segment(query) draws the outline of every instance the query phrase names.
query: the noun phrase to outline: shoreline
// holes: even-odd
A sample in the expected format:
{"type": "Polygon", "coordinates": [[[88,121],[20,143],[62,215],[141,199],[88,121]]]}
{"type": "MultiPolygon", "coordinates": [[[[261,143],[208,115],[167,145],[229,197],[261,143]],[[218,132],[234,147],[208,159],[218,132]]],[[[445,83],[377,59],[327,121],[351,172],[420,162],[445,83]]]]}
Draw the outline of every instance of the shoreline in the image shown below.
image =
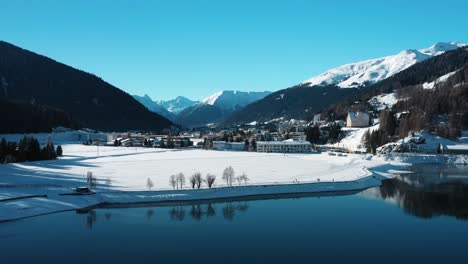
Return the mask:
{"type": "MultiPolygon", "coordinates": [[[[387,179],[387,177],[370,175],[353,181],[282,184],[224,187],[205,189],[190,189],[167,191],[120,191],[100,192],[90,195],[82,195],[65,197],[57,194],[49,194],[47,198],[41,197],[27,197],[12,201],[17,202],[25,199],[34,200],[32,204],[37,206],[22,210],[17,210],[8,214],[0,216],[0,223],[9,222],[44,215],[74,210],[85,210],[89,209],[109,206],[113,207],[124,206],[135,206],[152,204],[156,206],[162,206],[172,204],[183,204],[202,203],[212,201],[223,202],[223,201],[250,200],[272,199],[290,196],[321,196],[318,194],[356,192],[381,185],[382,180],[387,179]],[[56,204],[61,206],[46,207],[48,203],[56,204]]],[[[0,203],[7,203],[8,201],[0,203]]]]}

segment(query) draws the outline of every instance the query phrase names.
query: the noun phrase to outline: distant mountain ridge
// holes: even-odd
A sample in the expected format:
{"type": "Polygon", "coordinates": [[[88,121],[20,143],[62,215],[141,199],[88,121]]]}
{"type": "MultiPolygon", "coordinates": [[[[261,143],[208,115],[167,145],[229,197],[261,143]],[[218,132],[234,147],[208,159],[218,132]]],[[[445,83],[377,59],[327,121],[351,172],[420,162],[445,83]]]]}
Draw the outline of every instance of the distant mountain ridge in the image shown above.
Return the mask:
{"type": "Polygon", "coordinates": [[[214,94],[202,100],[201,104],[206,104],[218,106],[225,110],[235,110],[243,107],[268,95],[272,93],[268,91],[260,92],[244,92],[240,91],[224,90],[226,91],[221,91],[214,94]]]}
{"type": "Polygon", "coordinates": [[[247,106],[241,110],[230,114],[219,126],[228,126],[256,121],[260,122],[282,117],[289,118],[305,119],[310,118],[313,114],[347,98],[351,99],[358,95],[359,90],[364,90],[368,87],[390,79],[395,75],[407,71],[413,66],[452,51],[457,50],[467,45],[457,42],[451,42],[447,43],[439,42],[428,48],[417,50],[407,50],[395,55],[382,58],[344,65],[321,74],[290,88],[280,90],[270,95],[247,106]]]}
{"type": "Polygon", "coordinates": [[[0,82],[2,87],[0,95],[9,100],[22,101],[44,106],[50,106],[58,111],[62,110],[74,120],[85,127],[107,131],[146,130],[158,130],[171,127],[172,123],[167,119],[155,113],[149,111],[128,94],[96,76],[55,61],[49,58],[15,46],[6,42],[0,41],[0,82]]]}
{"type": "Polygon", "coordinates": [[[178,96],[176,99],[165,101],[154,101],[147,95],[141,96],[133,95],[133,97],[151,111],[158,113],[179,124],[187,126],[204,126],[211,123],[220,121],[233,112],[237,111],[249,104],[263,98],[272,93],[267,91],[261,92],[248,92],[229,90],[220,91],[208,97],[201,101],[194,101],[182,96],[178,96]]]}
{"type": "Polygon", "coordinates": [[[132,95],[133,97],[134,98],[149,110],[152,112],[157,113],[166,118],[173,121],[176,116],[175,114],[169,111],[163,106],[159,104],[155,101],[153,101],[149,95],[145,94],[144,96],[132,95]]]}
{"type": "Polygon", "coordinates": [[[174,99],[165,101],[164,100],[158,101],[156,101],[156,103],[163,107],[168,111],[172,113],[177,114],[189,107],[195,104],[199,103],[199,101],[197,101],[191,100],[183,96],[179,96],[174,99]]]}
{"type": "Polygon", "coordinates": [[[220,91],[206,98],[199,103],[187,108],[178,115],[174,122],[189,126],[204,126],[207,124],[222,121],[228,115],[243,108],[248,105],[263,98],[271,93],[267,91],[261,92],[248,92],[234,91],[220,91]]]}
{"type": "Polygon", "coordinates": [[[302,82],[302,84],[306,84],[310,86],[336,85],[341,88],[355,88],[376,83],[390,77],[399,72],[408,68],[417,63],[451,50],[457,49],[467,45],[459,42],[438,42],[428,48],[417,50],[411,49],[405,50],[397,54],[370,60],[347,64],[334,68],[314,77],[302,82]]]}

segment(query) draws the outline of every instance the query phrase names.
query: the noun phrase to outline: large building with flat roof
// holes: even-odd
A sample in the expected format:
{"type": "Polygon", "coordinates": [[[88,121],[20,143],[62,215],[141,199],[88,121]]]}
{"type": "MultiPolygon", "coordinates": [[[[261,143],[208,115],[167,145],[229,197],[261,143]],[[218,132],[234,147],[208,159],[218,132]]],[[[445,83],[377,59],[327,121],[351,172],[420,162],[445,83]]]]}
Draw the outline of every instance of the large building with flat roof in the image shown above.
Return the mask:
{"type": "Polygon", "coordinates": [[[257,148],[257,152],[276,153],[312,153],[312,146],[310,142],[306,141],[295,141],[290,139],[283,141],[258,141],[256,144],[257,148]]]}

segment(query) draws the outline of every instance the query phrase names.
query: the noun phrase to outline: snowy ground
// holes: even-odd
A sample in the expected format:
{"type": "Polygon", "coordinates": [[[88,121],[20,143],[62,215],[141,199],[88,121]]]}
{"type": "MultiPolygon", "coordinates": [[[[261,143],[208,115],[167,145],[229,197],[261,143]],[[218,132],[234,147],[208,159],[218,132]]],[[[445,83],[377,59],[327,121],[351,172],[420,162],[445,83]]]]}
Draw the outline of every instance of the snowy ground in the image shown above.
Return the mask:
{"type": "Polygon", "coordinates": [[[386,109],[386,108],[391,109],[398,101],[395,93],[392,93],[388,94],[383,94],[376,96],[372,97],[368,102],[378,110],[380,111],[386,109]]]}
{"type": "Polygon", "coordinates": [[[390,177],[391,169],[399,169],[380,158],[367,159],[361,155],[350,155],[346,157],[329,156],[325,154],[270,154],[250,152],[232,152],[197,150],[169,150],[149,148],[101,147],[76,144],[64,144],[63,148],[65,156],[58,160],[9,164],[0,165],[0,221],[20,218],[59,211],[80,208],[101,203],[118,202],[137,202],[208,199],[271,193],[353,190],[377,185],[381,182],[371,176],[390,177]],[[196,172],[216,174],[215,189],[190,191],[188,177],[196,172]],[[237,174],[246,173],[250,179],[247,185],[241,187],[225,188],[225,184],[222,180],[222,170],[228,166],[232,166],[237,174]],[[82,196],[62,196],[58,194],[69,193],[71,188],[86,185],[86,174],[89,170],[98,179],[97,194],[82,196]],[[173,190],[169,183],[169,176],[180,172],[184,173],[188,180],[183,190],[173,190]],[[149,177],[155,183],[152,192],[147,192],[146,182],[149,177]],[[47,197],[28,198],[12,200],[4,200],[30,195],[47,195],[47,197]]]}
{"type": "Polygon", "coordinates": [[[339,142],[335,144],[328,144],[327,146],[347,149],[348,150],[354,152],[361,152],[365,153],[366,149],[362,141],[363,137],[368,130],[372,132],[378,129],[379,128],[379,124],[370,127],[360,128],[343,128],[343,130],[348,135],[339,142]]]}

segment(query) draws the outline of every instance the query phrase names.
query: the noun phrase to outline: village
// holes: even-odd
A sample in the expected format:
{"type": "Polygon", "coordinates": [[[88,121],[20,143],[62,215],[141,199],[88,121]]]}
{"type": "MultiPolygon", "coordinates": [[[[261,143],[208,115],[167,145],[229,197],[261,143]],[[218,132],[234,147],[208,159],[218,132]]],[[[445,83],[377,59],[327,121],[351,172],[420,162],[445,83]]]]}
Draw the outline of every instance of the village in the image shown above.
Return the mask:
{"type": "MultiPolygon", "coordinates": [[[[375,154],[377,150],[373,150],[365,146],[365,134],[378,129],[380,121],[377,115],[373,117],[371,113],[355,111],[357,112],[348,112],[346,120],[327,121],[321,119],[321,114],[316,114],[311,121],[279,118],[264,123],[256,122],[225,128],[206,127],[181,130],[175,130],[162,134],[119,132],[107,133],[105,139],[85,141],[86,144],[130,147],[146,147],[176,149],[183,149],[190,148],[223,151],[239,151],[273,153],[313,153],[329,151],[330,155],[337,153],[356,153],[361,154],[371,152],[375,154]]],[[[461,137],[461,142],[453,142],[448,140],[440,139],[434,146],[419,148],[425,141],[413,139],[416,132],[421,138],[420,132],[416,131],[408,135],[411,146],[400,146],[403,142],[390,143],[379,148],[379,152],[383,153],[394,152],[401,152],[452,154],[468,154],[468,148],[465,141],[465,137],[461,137]]],[[[425,137],[432,137],[429,133],[425,137]]]]}
{"type": "MultiPolygon", "coordinates": [[[[183,130],[160,135],[147,133],[108,133],[105,143],[99,140],[89,141],[88,144],[103,144],[111,146],[168,148],[172,149],[189,148],[210,149],[222,151],[250,151],[272,153],[309,153],[332,148],[326,143],[335,143],[344,137],[346,128],[360,128],[369,127],[371,122],[368,113],[360,112],[350,112],[346,121],[342,120],[333,122],[328,122],[320,119],[320,114],[315,115],[312,121],[275,119],[264,123],[253,122],[225,129],[219,129],[206,127],[197,129],[183,130]]],[[[352,152],[352,150],[343,149],[343,151],[352,152]]]]}

